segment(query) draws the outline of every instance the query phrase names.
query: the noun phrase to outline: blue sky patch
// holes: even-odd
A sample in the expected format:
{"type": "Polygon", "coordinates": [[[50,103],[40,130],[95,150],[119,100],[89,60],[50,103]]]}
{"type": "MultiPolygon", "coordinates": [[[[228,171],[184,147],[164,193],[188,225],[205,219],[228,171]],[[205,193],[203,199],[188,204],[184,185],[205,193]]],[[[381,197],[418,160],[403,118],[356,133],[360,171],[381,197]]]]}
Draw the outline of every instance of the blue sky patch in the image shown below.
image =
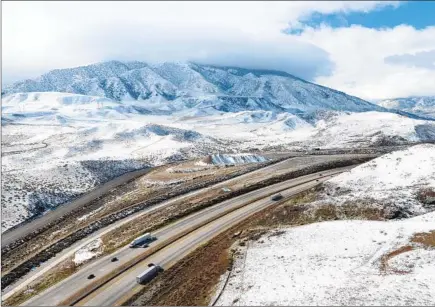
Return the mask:
{"type": "MultiPolygon", "coordinates": [[[[333,28],[348,27],[355,25],[359,25],[368,28],[380,29],[383,28],[392,28],[399,25],[404,24],[410,25],[417,29],[422,29],[435,24],[435,1],[410,1],[401,3],[398,7],[391,6],[387,6],[368,12],[360,12],[338,13],[327,14],[315,13],[311,15],[305,20],[300,21],[305,26],[317,28],[322,24],[327,24],[333,28]]],[[[288,29],[285,33],[292,34],[299,34],[304,30],[298,29],[288,29]]]]}

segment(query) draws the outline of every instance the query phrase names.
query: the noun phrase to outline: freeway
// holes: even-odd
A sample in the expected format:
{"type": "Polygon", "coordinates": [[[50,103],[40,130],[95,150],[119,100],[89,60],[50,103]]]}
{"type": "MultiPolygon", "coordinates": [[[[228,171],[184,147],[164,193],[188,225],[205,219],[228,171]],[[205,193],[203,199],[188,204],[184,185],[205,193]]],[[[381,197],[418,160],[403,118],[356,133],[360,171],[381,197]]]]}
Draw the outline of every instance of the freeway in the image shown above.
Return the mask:
{"type": "Polygon", "coordinates": [[[23,238],[29,234],[55,221],[59,218],[75,210],[96,199],[106,193],[110,190],[135,178],[144,175],[153,169],[151,168],[143,169],[126,173],[107,182],[95,189],[79,197],[75,200],[69,203],[60,206],[54,210],[48,212],[42,216],[20,226],[2,233],[1,240],[1,245],[2,249],[12,243],[23,238]]]}
{"type": "MultiPolygon", "coordinates": [[[[14,283],[2,290],[2,299],[4,300],[24,289],[34,281],[69,257],[73,256],[76,251],[105,234],[137,218],[163,208],[181,200],[215,189],[221,189],[235,182],[249,181],[256,176],[262,176],[262,174],[273,174],[278,175],[283,174],[291,170],[295,170],[312,165],[330,161],[337,161],[338,156],[323,156],[301,157],[293,157],[271,165],[263,167],[249,173],[241,175],[207,187],[173,198],[145,209],[123,219],[117,221],[99,230],[85,238],[75,243],[41,265],[18,280],[14,283]]],[[[354,157],[368,157],[371,155],[340,155],[340,160],[350,159],[354,157]]]]}
{"type": "MultiPolygon", "coordinates": [[[[232,183],[255,175],[264,172],[276,172],[281,169],[288,167],[287,164],[291,158],[259,169],[254,171],[201,189],[173,198],[169,200],[145,209],[126,218],[120,220],[102,229],[75,243],[70,247],[64,250],[48,261],[29,273],[18,281],[2,290],[2,299],[4,300],[24,289],[34,281],[63,261],[72,256],[73,256],[76,251],[90,243],[96,239],[113,230],[126,224],[135,219],[170,205],[183,199],[188,198],[213,189],[220,189],[232,183]]],[[[64,210],[62,206],[54,211],[60,210],[64,210]]],[[[323,162],[328,160],[318,159],[323,162]]],[[[24,227],[28,227],[28,224],[21,226],[24,227]]],[[[29,229],[22,230],[28,232],[29,229]]],[[[118,179],[122,181],[122,177],[118,179]]],[[[2,242],[3,238],[4,234],[2,234],[2,242]]]]}
{"type": "Polygon", "coordinates": [[[144,270],[150,262],[158,263],[166,270],[200,244],[210,239],[214,236],[242,220],[251,214],[273,204],[269,196],[281,191],[284,197],[289,197],[299,192],[310,188],[338,173],[349,170],[351,166],[308,175],[289,180],[256,190],[220,203],[179,220],[153,233],[158,239],[150,244],[148,248],[133,248],[125,247],[84,267],[73,275],[26,302],[25,305],[42,305],[47,306],[57,305],[71,295],[92,285],[95,280],[88,280],[87,276],[92,273],[96,276],[96,280],[118,268],[146,252],[151,248],[161,246],[161,249],[125,271],[77,303],[87,305],[112,305],[121,299],[136,287],[135,276],[144,270]],[[180,233],[184,233],[187,229],[192,229],[187,234],[180,238],[180,233]],[[120,260],[114,263],[109,260],[115,256],[120,260]]]}

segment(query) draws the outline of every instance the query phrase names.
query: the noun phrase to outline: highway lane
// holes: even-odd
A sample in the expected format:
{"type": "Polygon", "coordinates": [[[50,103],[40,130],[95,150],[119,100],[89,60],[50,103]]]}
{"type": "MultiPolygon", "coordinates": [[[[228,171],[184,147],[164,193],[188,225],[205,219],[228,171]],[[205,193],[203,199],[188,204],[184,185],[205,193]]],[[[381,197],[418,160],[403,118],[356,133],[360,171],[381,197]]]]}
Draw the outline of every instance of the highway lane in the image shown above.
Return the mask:
{"type": "Polygon", "coordinates": [[[53,222],[62,216],[67,214],[98,198],[112,189],[137,177],[144,175],[152,170],[152,168],[148,168],[126,173],[107,182],[95,189],[79,197],[72,202],[61,205],[54,210],[48,212],[40,217],[37,218],[14,229],[2,233],[1,238],[1,246],[2,248],[20,239],[52,222],[53,222]]]}
{"type": "MultiPolygon", "coordinates": [[[[73,293],[91,284],[94,280],[88,280],[87,277],[90,273],[96,274],[97,278],[103,276],[118,267],[144,252],[147,249],[139,248],[133,249],[125,247],[116,252],[100,259],[86,266],[70,277],[25,303],[27,305],[56,305],[73,293]],[[116,257],[120,260],[117,262],[110,262],[111,257],[116,257]]],[[[245,205],[259,198],[267,196],[281,190],[289,188],[307,181],[317,179],[322,180],[318,173],[286,181],[239,196],[203,210],[191,215],[165,227],[154,233],[158,240],[150,244],[150,247],[155,246],[176,235],[187,228],[196,225],[200,225],[211,218],[245,205]]],[[[349,169],[352,167],[347,167],[339,169],[321,172],[324,175],[329,175],[349,169]]],[[[314,181],[314,185],[319,182],[314,181]]]]}
{"type": "MultiPolygon", "coordinates": [[[[146,260],[120,275],[84,299],[78,302],[77,305],[90,306],[109,306],[118,305],[124,302],[136,290],[141,287],[135,282],[135,277],[148,268],[149,263],[158,264],[167,270],[177,262],[186,256],[196,248],[254,213],[263,209],[276,203],[268,197],[236,210],[198,229],[163,249],[154,254],[146,260]]],[[[316,186],[321,181],[329,179],[332,175],[319,179],[319,182],[312,181],[299,186],[287,189],[281,193],[286,199],[300,192],[316,186]]]]}

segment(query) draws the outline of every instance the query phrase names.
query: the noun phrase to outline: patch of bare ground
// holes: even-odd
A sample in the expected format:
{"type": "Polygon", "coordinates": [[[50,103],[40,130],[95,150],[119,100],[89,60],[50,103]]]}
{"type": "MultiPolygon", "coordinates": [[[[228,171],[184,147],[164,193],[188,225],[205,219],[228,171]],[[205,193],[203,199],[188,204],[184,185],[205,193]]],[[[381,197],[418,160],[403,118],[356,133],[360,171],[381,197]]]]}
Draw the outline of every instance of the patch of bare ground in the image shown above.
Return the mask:
{"type": "Polygon", "coordinates": [[[417,233],[411,238],[411,242],[420,244],[425,248],[435,248],[435,230],[434,230],[430,232],[421,233],[417,233]]]}
{"type": "MultiPolygon", "coordinates": [[[[186,305],[190,306],[197,305],[208,305],[213,295],[221,276],[227,270],[231,270],[234,254],[237,250],[231,248],[235,243],[243,247],[247,241],[257,240],[269,230],[284,227],[303,225],[321,221],[334,220],[345,217],[375,220],[384,220],[383,211],[375,207],[371,208],[362,208],[357,204],[350,204],[338,207],[326,204],[318,204],[314,206],[310,203],[317,199],[318,188],[314,188],[308,191],[303,192],[291,199],[257,213],[216,237],[212,240],[194,251],[174,266],[161,274],[154,280],[146,285],[123,305],[149,305],[186,305]]],[[[283,234],[278,230],[270,234],[271,236],[283,234]]]]}

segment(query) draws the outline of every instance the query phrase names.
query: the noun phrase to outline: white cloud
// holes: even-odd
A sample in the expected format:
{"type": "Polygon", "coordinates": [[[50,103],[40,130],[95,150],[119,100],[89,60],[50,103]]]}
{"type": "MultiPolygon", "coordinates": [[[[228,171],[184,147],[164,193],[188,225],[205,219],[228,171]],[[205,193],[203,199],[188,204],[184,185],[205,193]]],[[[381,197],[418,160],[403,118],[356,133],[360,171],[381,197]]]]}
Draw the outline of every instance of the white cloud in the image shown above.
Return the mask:
{"type": "Polygon", "coordinates": [[[418,67],[430,69],[435,69],[435,48],[434,50],[418,52],[414,54],[409,54],[411,53],[390,56],[385,58],[385,62],[391,64],[404,65],[410,67],[418,67]]]}
{"type": "Polygon", "coordinates": [[[19,78],[32,77],[51,69],[84,65],[110,59],[156,61],[188,60],[192,59],[215,64],[248,66],[284,70],[304,78],[310,79],[322,74],[328,74],[333,66],[326,52],[312,44],[300,40],[300,38],[285,35],[281,32],[290,24],[295,25],[299,19],[316,11],[326,13],[357,10],[367,11],[388,4],[383,2],[354,2],[350,1],[332,2],[244,2],[233,1],[223,2],[60,2],[12,2],[3,2],[3,76],[6,82],[19,78]]]}
{"type": "Polygon", "coordinates": [[[392,3],[386,2],[365,1],[271,2],[102,2],[9,2],[3,3],[3,51],[3,71],[4,83],[24,77],[33,77],[51,69],[78,66],[111,59],[128,60],[141,60],[149,62],[193,60],[215,64],[284,70],[293,74],[366,99],[375,99],[402,96],[435,94],[433,83],[435,72],[420,65],[398,65],[384,59],[399,55],[424,53],[435,49],[435,27],[417,30],[409,26],[399,26],[392,29],[375,30],[357,26],[333,29],[323,26],[318,29],[307,28],[300,36],[286,35],[281,31],[289,27],[303,27],[300,22],[314,12],[325,13],[360,11],[369,11],[392,3]]]}
{"type": "Polygon", "coordinates": [[[435,49],[435,26],[419,30],[407,25],[401,25],[393,28],[379,29],[371,29],[358,26],[354,26],[347,28],[339,28],[333,29],[327,26],[323,26],[318,29],[308,28],[301,34],[301,39],[311,43],[327,51],[335,65],[332,75],[318,77],[315,81],[327,86],[367,99],[379,99],[397,97],[404,97],[412,95],[435,95],[434,81],[435,77],[435,71],[427,67],[398,65],[385,60],[395,55],[410,54],[425,54],[435,49]]]}

